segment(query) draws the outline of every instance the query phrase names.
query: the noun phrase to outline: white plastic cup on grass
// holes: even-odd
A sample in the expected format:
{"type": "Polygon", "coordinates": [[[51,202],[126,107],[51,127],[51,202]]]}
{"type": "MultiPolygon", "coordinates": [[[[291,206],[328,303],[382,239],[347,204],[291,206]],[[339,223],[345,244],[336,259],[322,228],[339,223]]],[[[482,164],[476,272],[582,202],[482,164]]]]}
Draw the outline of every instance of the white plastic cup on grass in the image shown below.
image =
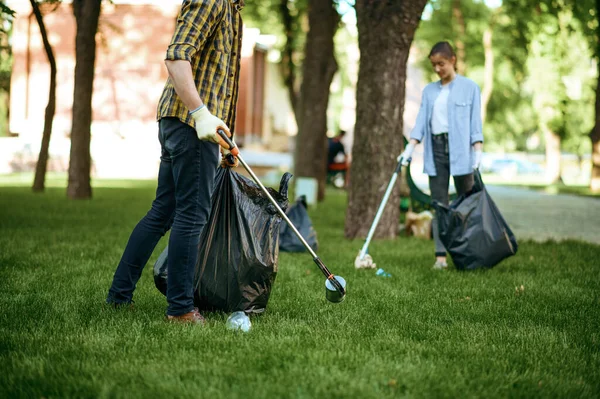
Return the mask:
{"type": "Polygon", "coordinates": [[[231,314],[226,321],[226,325],[228,329],[235,330],[240,330],[244,332],[250,331],[251,327],[251,322],[249,317],[242,311],[236,311],[231,314]]]}

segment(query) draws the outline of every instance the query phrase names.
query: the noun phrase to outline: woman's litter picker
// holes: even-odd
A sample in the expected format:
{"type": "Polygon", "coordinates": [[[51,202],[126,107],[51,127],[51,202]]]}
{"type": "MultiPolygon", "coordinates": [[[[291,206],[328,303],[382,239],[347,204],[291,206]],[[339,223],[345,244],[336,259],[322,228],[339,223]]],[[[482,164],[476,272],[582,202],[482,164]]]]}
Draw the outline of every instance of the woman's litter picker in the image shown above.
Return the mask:
{"type": "Polygon", "coordinates": [[[265,187],[240,155],[238,147],[231,140],[223,130],[219,129],[217,132],[222,140],[219,144],[224,148],[230,151],[232,155],[236,157],[262,191],[264,193],[283,219],[287,222],[289,226],[296,235],[313,258],[313,260],[326,277],[326,298],[332,302],[340,302],[344,300],[346,293],[346,285],[345,281],[342,277],[333,275],[305,240],[284,212],[273,198],[265,187]]]}
{"type": "Polygon", "coordinates": [[[385,193],[376,214],[367,236],[367,238],[362,248],[356,258],[354,264],[356,269],[367,268],[375,268],[376,266],[372,258],[368,253],[368,247],[373,236],[377,226],[396,181],[402,165],[402,159],[399,157],[397,165],[388,185],[385,193]]]}

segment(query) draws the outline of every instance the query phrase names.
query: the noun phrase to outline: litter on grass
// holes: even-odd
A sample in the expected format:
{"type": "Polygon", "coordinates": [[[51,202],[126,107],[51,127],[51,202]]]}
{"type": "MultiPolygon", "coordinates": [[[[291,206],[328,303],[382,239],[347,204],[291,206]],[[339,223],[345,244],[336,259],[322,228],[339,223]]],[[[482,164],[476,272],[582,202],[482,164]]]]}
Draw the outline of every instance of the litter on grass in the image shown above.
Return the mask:
{"type": "Polygon", "coordinates": [[[374,263],[372,258],[369,254],[365,254],[363,258],[361,260],[360,256],[360,252],[359,250],[359,254],[355,259],[355,268],[358,269],[373,269],[376,267],[376,263],[374,263]]]}
{"type": "Polygon", "coordinates": [[[233,330],[240,330],[244,332],[250,331],[251,327],[251,322],[249,316],[245,312],[241,311],[236,311],[231,314],[226,321],[226,325],[228,329],[233,330]]]}
{"type": "Polygon", "coordinates": [[[378,276],[383,277],[392,277],[392,275],[384,270],[385,269],[379,268],[376,272],[375,274],[378,276]]]}

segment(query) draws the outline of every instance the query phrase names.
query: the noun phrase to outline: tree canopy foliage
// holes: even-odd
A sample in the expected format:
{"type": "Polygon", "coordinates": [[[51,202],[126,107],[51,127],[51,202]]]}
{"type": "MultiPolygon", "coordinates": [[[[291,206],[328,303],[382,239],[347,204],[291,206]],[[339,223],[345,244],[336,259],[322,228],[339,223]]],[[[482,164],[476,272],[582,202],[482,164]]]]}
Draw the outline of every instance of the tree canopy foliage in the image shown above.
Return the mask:
{"type": "MultiPolygon", "coordinates": [[[[560,137],[562,149],[579,154],[590,153],[589,141],[586,137],[593,125],[594,84],[596,79],[594,58],[597,53],[597,39],[594,33],[597,25],[593,0],[545,0],[534,4],[526,0],[504,0],[499,8],[489,8],[484,2],[476,0],[460,0],[466,26],[466,37],[459,38],[455,20],[452,15],[452,2],[443,0],[430,0],[431,13],[422,23],[416,38],[420,53],[426,55],[429,48],[437,41],[448,40],[453,43],[460,39],[464,41],[466,50],[467,76],[484,86],[485,58],[482,40],[486,29],[492,29],[492,44],[494,57],[493,92],[488,105],[488,116],[485,127],[486,139],[491,148],[535,152],[543,152],[543,130],[545,126],[560,137]]],[[[422,68],[431,71],[427,58],[423,55],[422,68]]],[[[435,77],[432,73],[428,76],[434,81],[435,77]]]]}

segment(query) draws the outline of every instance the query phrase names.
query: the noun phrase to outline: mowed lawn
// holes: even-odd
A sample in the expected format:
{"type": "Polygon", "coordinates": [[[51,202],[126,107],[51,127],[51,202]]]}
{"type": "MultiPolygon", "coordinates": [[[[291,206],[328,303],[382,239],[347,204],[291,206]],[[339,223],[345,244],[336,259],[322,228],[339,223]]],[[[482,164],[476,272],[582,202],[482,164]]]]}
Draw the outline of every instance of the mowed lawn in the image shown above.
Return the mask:
{"type": "Polygon", "coordinates": [[[364,241],[343,238],[346,197],[344,192],[330,190],[326,201],[310,211],[320,241],[319,255],[333,272],[347,278],[349,294],[342,304],[327,303],[324,293],[324,278],[308,254],[280,253],[279,271],[266,314],[252,319],[253,329],[246,334],[225,329],[226,314],[207,314],[208,325],[203,328],[170,324],[164,321],[165,297],[154,287],[152,265],[166,244],[166,237],[159,244],[137,287],[134,310],[111,310],[102,306],[115,268],[133,226],[146,212],[154,193],[154,182],[137,182],[120,189],[117,183],[95,189],[92,201],[67,201],[64,187],[52,187],[44,194],[32,194],[28,187],[0,187],[0,397],[62,398],[66,397],[313,398],[454,397],[600,397],[600,247],[579,242],[545,243],[520,242],[519,254],[491,270],[474,272],[432,271],[433,242],[408,237],[374,242],[369,250],[378,266],[392,274],[392,278],[378,277],[373,270],[354,270],[353,261],[364,241]]]}

